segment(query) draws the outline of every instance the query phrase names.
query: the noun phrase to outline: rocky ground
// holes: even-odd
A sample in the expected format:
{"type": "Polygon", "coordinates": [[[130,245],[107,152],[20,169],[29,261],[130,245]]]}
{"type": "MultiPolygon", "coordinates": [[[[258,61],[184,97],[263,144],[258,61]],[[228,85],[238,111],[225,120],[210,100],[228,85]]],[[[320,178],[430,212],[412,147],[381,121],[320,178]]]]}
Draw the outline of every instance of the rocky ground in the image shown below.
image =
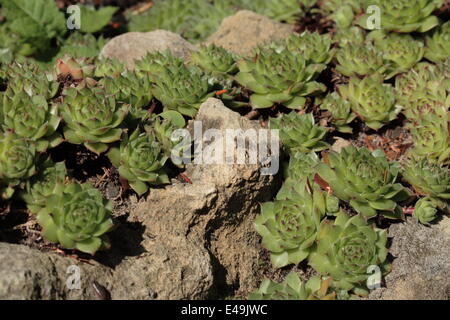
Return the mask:
{"type": "MultiPolygon", "coordinates": [[[[276,271],[270,267],[267,254],[260,245],[260,239],[253,227],[253,221],[259,210],[259,203],[273,199],[281,184],[281,176],[262,176],[260,165],[198,165],[190,164],[184,174],[188,179],[173,179],[172,184],[164,188],[153,188],[145,199],[138,199],[131,195],[120,196],[119,186],[106,179],[115,174],[110,172],[95,181],[109,199],[114,199],[119,226],[112,234],[112,250],[99,254],[93,259],[47,245],[38,237],[13,242],[15,230],[0,242],[0,299],[204,299],[245,298],[249,292],[257,287],[264,276],[280,281],[291,269],[286,268],[276,271]],[[71,264],[81,269],[81,288],[72,290],[67,287],[71,264]]],[[[384,287],[371,292],[370,299],[450,299],[450,218],[444,217],[430,227],[418,224],[413,218],[391,225],[390,230],[393,271],[385,277],[384,287]]],[[[249,11],[242,11],[224,20],[219,30],[206,40],[240,54],[247,54],[259,44],[289,36],[294,31],[293,27],[279,23],[249,11]]],[[[197,48],[172,32],[159,30],[147,33],[127,33],[112,39],[103,49],[101,56],[122,59],[131,69],[136,61],[148,52],[169,50],[179,57],[185,58],[197,48]]],[[[219,130],[261,128],[261,121],[252,121],[225,107],[220,100],[211,98],[202,105],[196,120],[203,120],[203,130],[212,127],[219,130]]],[[[313,271],[301,264],[295,269],[307,279],[313,271]]],[[[350,142],[345,139],[338,139],[333,147],[337,150],[350,142]]],[[[374,146],[383,144],[382,137],[378,136],[369,139],[374,146]]],[[[21,228],[31,235],[34,227],[32,221],[21,228]]],[[[367,143],[367,136],[358,139],[367,143]]]]}

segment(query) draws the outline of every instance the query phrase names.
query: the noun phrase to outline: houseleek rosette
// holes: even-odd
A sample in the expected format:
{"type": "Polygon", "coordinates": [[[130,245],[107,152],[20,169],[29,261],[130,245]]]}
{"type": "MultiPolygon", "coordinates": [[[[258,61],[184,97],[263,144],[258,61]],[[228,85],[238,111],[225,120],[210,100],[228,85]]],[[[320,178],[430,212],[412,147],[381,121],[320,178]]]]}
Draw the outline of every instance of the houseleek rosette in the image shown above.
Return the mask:
{"type": "Polygon", "coordinates": [[[355,78],[351,78],[348,85],[344,85],[338,86],[339,94],[345,99],[351,102],[353,112],[367,124],[367,126],[375,130],[378,130],[386,124],[395,119],[400,112],[402,107],[397,104],[394,89],[390,84],[383,83],[383,77],[377,74],[361,79],[355,78]]]}
{"type": "Polygon", "coordinates": [[[119,77],[126,69],[125,65],[120,61],[117,59],[100,59],[102,60],[98,60],[96,64],[94,73],[95,77],[119,77]]]}
{"type": "Polygon", "coordinates": [[[376,49],[375,47],[368,43],[348,43],[347,45],[340,48],[336,55],[336,60],[337,64],[336,69],[339,73],[349,77],[354,76],[364,76],[376,73],[383,73],[386,68],[381,51],[376,49]]]}
{"type": "Polygon", "coordinates": [[[353,129],[349,125],[357,116],[352,112],[351,107],[351,103],[339,96],[338,92],[334,92],[327,95],[322,102],[320,106],[321,110],[327,110],[331,115],[333,123],[337,130],[344,133],[352,133],[353,129]]]}
{"type": "Polygon", "coordinates": [[[44,208],[37,213],[37,220],[43,229],[42,235],[46,240],[56,243],[60,243],[65,249],[76,249],[82,252],[93,254],[100,249],[106,248],[110,245],[105,234],[113,228],[113,222],[111,218],[112,206],[112,202],[105,200],[100,191],[96,189],[89,184],[83,184],[71,183],[63,188],[60,192],[49,197],[44,208]]]}
{"type": "Polygon", "coordinates": [[[317,167],[320,162],[319,158],[315,152],[303,153],[305,152],[296,152],[290,156],[289,163],[284,173],[286,178],[290,178],[294,180],[301,180],[307,178],[312,181],[316,172],[317,167]]]}
{"type": "Polygon", "coordinates": [[[357,149],[351,145],[342,149],[340,153],[334,152],[330,152],[325,158],[325,162],[318,165],[318,173],[322,179],[328,183],[334,195],[340,199],[347,202],[358,212],[366,218],[371,218],[375,216],[379,213],[383,214],[386,218],[397,219],[402,218],[402,211],[396,202],[405,200],[410,196],[409,192],[400,184],[396,182],[400,167],[395,163],[389,163],[381,150],[377,150],[372,153],[366,148],[357,149]]]}
{"type": "Polygon", "coordinates": [[[327,132],[326,128],[316,125],[312,113],[303,114],[299,114],[295,112],[291,112],[278,118],[270,118],[270,129],[278,129],[281,141],[284,147],[292,154],[296,152],[301,152],[320,151],[325,149],[329,146],[326,142],[322,141],[327,132]]]}
{"type": "Polygon", "coordinates": [[[106,94],[103,88],[97,87],[90,87],[85,84],[81,84],[76,88],[70,88],[66,91],[63,104],[61,106],[61,113],[65,122],[64,133],[65,139],[69,142],[75,144],[83,144],[91,151],[98,154],[105,152],[108,148],[108,144],[117,141],[121,138],[122,132],[120,126],[128,112],[128,105],[123,104],[115,100],[114,96],[106,94]]]}
{"type": "Polygon", "coordinates": [[[67,175],[67,171],[64,162],[55,163],[48,158],[41,166],[38,174],[27,180],[25,189],[21,196],[26,203],[28,208],[32,213],[37,214],[40,210],[46,206],[48,198],[55,194],[60,193],[64,187],[67,175]]]}
{"type": "Polygon", "coordinates": [[[324,194],[319,190],[309,187],[306,180],[289,184],[292,188],[291,192],[284,192],[289,197],[281,197],[273,202],[268,202],[261,205],[261,213],[256,219],[254,224],[257,232],[262,236],[262,245],[270,251],[272,265],[276,268],[280,268],[290,264],[297,264],[306,259],[311,252],[316,239],[320,222],[322,218],[326,213],[326,203],[324,194]]]}
{"type": "Polygon", "coordinates": [[[387,234],[386,230],[381,230],[369,225],[361,215],[357,215],[352,217],[342,211],[337,216],[334,222],[326,219],[321,223],[320,230],[317,239],[317,248],[310,256],[309,263],[314,269],[322,275],[326,275],[332,277],[332,286],[340,290],[348,291],[352,290],[356,295],[368,295],[368,291],[366,288],[366,283],[369,276],[368,269],[371,266],[378,266],[381,270],[386,271],[388,267],[386,260],[388,251],[386,247],[387,241],[387,234]]]}
{"type": "Polygon", "coordinates": [[[332,40],[330,36],[326,34],[322,35],[316,32],[306,31],[299,35],[295,34],[287,38],[284,42],[285,45],[289,51],[296,51],[302,54],[307,61],[307,63],[325,64],[329,64],[335,53],[335,49],[331,48],[332,44],[332,40]]]}
{"type": "Polygon", "coordinates": [[[208,72],[222,74],[233,74],[237,72],[237,68],[236,64],[235,57],[232,53],[221,47],[219,47],[213,44],[205,45],[200,47],[198,51],[192,53],[190,59],[191,63],[195,64],[203,69],[208,72]]]}
{"type": "Polygon", "coordinates": [[[428,36],[426,39],[426,48],[425,57],[429,60],[438,63],[443,61],[447,59],[450,55],[450,22],[448,21],[435,30],[432,35],[428,36]]]}
{"type": "MultiPolygon", "coordinates": [[[[443,0],[398,0],[394,1],[390,0],[364,0],[364,8],[367,8],[372,5],[377,6],[381,15],[379,18],[381,24],[381,28],[386,31],[391,31],[400,33],[425,32],[430,30],[439,24],[439,19],[431,13],[443,4],[443,0]]],[[[367,22],[373,14],[367,12],[358,20],[358,24],[364,28],[371,29],[371,27],[367,22]]]]}
{"type": "Polygon", "coordinates": [[[336,300],[336,293],[331,291],[330,288],[331,278],[322,279],[317,276],[310,278],[306,283],[302,281],[296,273],[290,272],[286,277],[284,281],[280,283],[274,282],[268,279],[264,279],[261,284],[259,289],[253,292],[249,296],[249,300],[336,300]]]}
{"type": "Polygon", "coordinates": [[[325,91],[325,85],[314,81],[325,68],[325,64],[308,64],[303,56],[297,52],[292,52],[286,49],[272,48],[258,50],[255,57],[239,61],[238,66],[240,71],[236,76],[236,80],[242,85],[254,92],[250,98],[251,105],[255,108],[270,108],[276,103],[280,103],[289,108],[294,109],[302,109],[306,101],[305,97],[325,91]]]}
{"type": "Polygon", "coordinates": [[[130,186],[140,195],[144,194],[149,188],[149,184],[162,184],[169,183],[169,179],[164,169],[168,157],[164,155],[160,144],[149,134],[136,129],[130,136],[126,135],[121,143],[119,148],[115,147],[108,152],[108,156],[114,166],[118,169],[120,176],[127,180],[130,186]]]}
{"type": "Polygon", "coordinates": [[[431,199],[427,197],[418,200],[414,208],[413,216],[421,223],[425,225],[429,225],[432,221],[436,219],[438,211],[437,207],[436,202],[431,199]]]}

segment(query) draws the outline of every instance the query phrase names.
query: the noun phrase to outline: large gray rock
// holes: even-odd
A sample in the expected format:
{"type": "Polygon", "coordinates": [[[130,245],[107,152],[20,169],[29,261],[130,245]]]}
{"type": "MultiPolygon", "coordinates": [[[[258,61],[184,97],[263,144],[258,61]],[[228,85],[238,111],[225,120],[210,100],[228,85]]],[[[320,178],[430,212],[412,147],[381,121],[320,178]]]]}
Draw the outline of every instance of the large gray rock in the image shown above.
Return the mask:
{"type": "Polygon", "coordinates": [[[250,55],[253,49],[264,43],[279,40],[287,37],[294,33],[293,26],[276,22],[265,16],[246,10],[238,12],[234,15],[224,19],[218,31],[213,34],[206,42],[215,44],[240,55],[250,55]]]}
{"type": "Polygon", "coordinates": [[[184,39],[179,35],[169,31],[163,30],[155,30],[155,31],[143,33],[144,32],[129,32],[118,36],[110,40],[103,48],[100,54],[101,57],[108,58],[115,58],[126,63],[129,69],[134,68],[134,61],[140,59],[150,52],[163,52],[168,50],[175,56],[185,59],[189,56],[191,52],[196,50],[196,47],[184,39]]]}
{"type": "Polygon", "coordinates": [[[370,299],[397,300],[446,300],[450,299],[450,218],[444,216],[440,222],[430,227],[422,225],[417,222],[413,218],[409,218],[407,222],[392,225],[389,230],[389,236],[393,237],[392,244],[390,251],[395,258],[392,267],[392,271],[386,277],[386,288],[377,289],[371,293],[370,299]]]}

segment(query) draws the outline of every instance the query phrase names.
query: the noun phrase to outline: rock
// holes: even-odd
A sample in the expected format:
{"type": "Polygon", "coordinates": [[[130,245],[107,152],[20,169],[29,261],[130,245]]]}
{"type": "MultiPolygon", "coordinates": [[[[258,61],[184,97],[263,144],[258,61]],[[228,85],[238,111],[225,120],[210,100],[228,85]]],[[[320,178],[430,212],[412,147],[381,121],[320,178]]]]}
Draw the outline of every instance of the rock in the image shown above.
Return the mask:
{"type": "Polygon", "coordinates": [[[111,273],[110,269],[97,264],[93,265],[82,263],[74,259],[57,255],[53,253],[45,253],[25,246],[5,243],[0,243],[0,300],[6,299],[10,300],[49,299],[98,299],[93,288],[94,280],[106,288],[111,287],[111,273]],[[71,289],[67,286],[67,282],[72,283],[69,278],[75,275],[73,270],[68,268],[80,268],[80,289],[75,288],[71,289]]]}
{"type": "Polygon", "coordinates": [[[190,54],[191,52],[196,50],[196,47],[184,39],[180,35],[164,30],[155,30],[155,31],[143,33],[144,32],[129,32],[113,38],[104,46],[100,54],[101,57],[110,58],[115,58],[126,63],[129,69],[134,68],[134,62],[144,57],[147,53],[156,51],[161,52],[168,50],[178,57],[186,59],[190,54]]]}
{"type": "Polygon", "coordinates": [[[450,299],[450,233],[448,232],[449,222],[449,218],[444,216],[442,220],[437,224],[427,227],[416,222],[413,218],[409,218],[407,222],[392,225],[389,230],[389,236],[393,237],[392,244],[390,251],[395,258],[392,266],[392,270],[386,277],[386,288],[381,288],[374,291],[370,294],[370,299],[395,300],[446,300],[450,299]]]}
{"type": "MultiPolygon", "coordinates": [[[[136,274],[149,273],[141,269],[145,266],[152,266],[153,270],[165,270],[162,275],[156,272],[148,282],[159,298],[217,298],[254,288],[257,284],[258,254],[259,237],[254,230],[253,221],[259,210],[259,203],[271,199],[279,186],[277,176],[261,175],[261,166],[257,164],[228,165],[224,164],[188,164],[185,173],[193,184],[177,182],[162,189],[152,189],[147,199],[138,204],[130,218],[141,221],[145,227],[145,233],[153,238],[153,242],[149,242],[143,245],[152,254],[158,253],[158,248],[173,248],[161,250],[168,256],[166,260],[156,257],[148,256],[148,262],[139,266],[134,265],[136,274]],[[189,280],[183,279],[182,270],[189,266],[189,280]],[[209,252],[209,264],[203,252],[209,252]],[[162,281],[159,277],[167,277],[167,281],[162,281]],[[213,282],[210,274],[208,270],[212,271],[213,282]],[[182,286],[189,286],[188,290],[182,286]]],[[[216,99],[209,99],[200,108],[196,121],[201,121],[203,125],[203,132],[210,128],[222,130],[229,129],[259,129],[259,123],[248,120],[225,107],[221,101],[216,99]]],[[[219,139],[211,144],[220,143],[219,139]]],[[[190,129],[194,128],[191,122],[190,129]]]]}
{"type": "Polygon", "coordinates": [[[263,15],[260,15],[251,11],[244,10],[238,12],[234,15],[224,19],[218,31],[213,34],[206,42],[208,44],[212,43],[231,51],[239,55],[250,55],[255,47],[264,43],[279,40],[290,36],[293,32],[293,26],[276,22],[263,15]]]}

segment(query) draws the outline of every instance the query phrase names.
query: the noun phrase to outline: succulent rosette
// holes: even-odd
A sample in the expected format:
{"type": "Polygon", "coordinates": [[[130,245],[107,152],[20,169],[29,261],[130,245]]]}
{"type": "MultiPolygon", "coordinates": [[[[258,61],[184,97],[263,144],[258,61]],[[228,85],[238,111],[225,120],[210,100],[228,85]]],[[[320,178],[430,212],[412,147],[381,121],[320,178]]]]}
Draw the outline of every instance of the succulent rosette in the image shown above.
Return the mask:
{"type": "Polygon", "coordinates": [[[327,111],[331,114],[333,124],[338,131],[345,133],[352,133],[353,129],[349,125],[356,117],[351,108],[351,103],[339,96],[338,92],[334,92],[327,95],[321,103],[320,108],[327,111]]]}
{"type": "Polygon", "coordinates": [[[10,198],[14,192],[13,187],[17,186],[27,179],[31,178],[36,172],[36,159],[37,157],[35,144],[29,140],[18,136],[10,131],[2,132],[0,130],[0,189],[1,193],[0,196],[4,198],[10,198]]]}
{"type": "Polygon", "coordinates": [[[305,179],[298,182],[293,182],[289,184],[289,191],[286,187],[281,195],[273,202],[268,202],[261,205],[261,213],[254,222],[256,230],[262,237],[262,245],[270,251],[272,264],[275,268],[280,268],[290,264],[297,264],[306,259],[311,252],[316,239],[320,222],[322,218],[326,213],[326,200],[324,194],[319,190],[310,187],[305,179]]]}
{"type": "Polygon", "coordinates": [[[85,82],[74,88],[70,88],[65,92],[64,101],[61,106],[61,113],[65,122],[64,133],[65,139],[69,142],[75,144],[84,144],[86,148],[97,154],[105,152],[108,148],[108,144],[120,140],[123,131],[120,126],[128,112],[129,106],[119,102],[111,95],[107,95],[104,89],[99,87],[90,87],[85,82]]]}
{"type": "Polygon", "coordinates": [[[429,198],[425,197],[418,200],[414,208],[413,216],[421,223],[427,225],[429,225],[432,221],[436,219],[438,211],[437,207],[436,202],[429,198]]]}
{"type": "Polygon", "coordinates": [[[139,77],[149,76],[153,83],[155,80],[161,73],[169,72],[176,73],[178,69],[184,68],[184,63],[183,59],[176,57],[169,51],[163,52],[149,52],[141,59],[135,62],[135,71],[139,77]]]}
{"type": "Polygon", "coordinates": [[[447,59],[450,55],[450,21],[448,21],[435,30],[432,34],[426,38],[426,48],[425,57],[429,60],[438,63],[443,61],[447,59]]]}
{"type": "Polygon", "coordinates": [[[119,148],[115,147],[108,152],[108,156],[114,166],[118,169],[120,176],[127,180],[129,184],[138,195],[144,194],[149,188],[149,184],[162,184],[169,183],[169,179],[164,169],[164,166],[168,158],[164,153],[159,143],[155,140],[153,136],[145,132],[141,132],[140,129],[136,129],[130,136],[126,135],[121,143],[119,148]]]}
{"type": "Polygon", "coordinates": [[[41,166],[38,174],[34,176],[26,182],[26,186],[24,191],[21,195],[22,199],[26,202],[28,208],[32,213],[37,214],[41,209],[45,207],[48,199],[53,195],[61,192],[65,185],[67,175],[67,171],[64,162],[55,163],[48,158],[41,166]]]}
{"type": "MultiPolygon", "coordinates": [[[[439,24],[438,18],[431,14],[443,4],[443,0],[398,0],[394,1],[390,0],[363,0],[364,8],[368,8],[370,6],[377,6],[381,15],[380,18],[381,28],[386,31],[391,31],[400,33],[425,32],[430,30],[439,24]]],[[[364,28],[368,29],[372,29],[368,23],[373,13],[367,12],[358,19],[358,24],[364,28]]]]}
{"type": "Polygon", "coordinates": [[[319,233],[317,239],[317,247],[309,258],[309,264],[318,272],[322,275],[326,275],[332,277],[332,287],[348,291],[352,290],[357,295],[368,295],[368,291],[366,287],[367,278],[371,275],[367,271],[370,266],[378,266],[381,270],[385,271],[389,268],[386,259],[388,251],[386,247],[387,241],[387,234],[386,230],[380,230],[369,224],[366,221],[360,214],[352,217],[341,211],[334,221],[325,219],[321,224],[319,233]]]}
{"type": "Polygon", "coordinates": [[[296,51],[302,54],[308,63],[323,64],[328,64],[332,59],[335,53],[335,49],[331,49],[332,43],[332,38],[328,35],[322,35],[316,32],[310,32],[306,31],[299,35],[295,34],[287,38],[284,43],[287,49],[291,51],[296,51]]]}
{"type": "Polygon", "coordinates": [[[126,69],[125,65],[122,62],[117,59],[100,59],[102,60],[98,60],[96,64],[94,73],[95,77],[119,77],[126,69]]]}
{"type": "Polygon", "coordinates": [[[296,273],[292,272],[286,276],[283,282],[279,283],[274,282],[268,279],[264,279],[261,284],[259,289],[253,292],[249,296],[249,300],[336,300],[336,293],[330,289],[331,278],[322,279],[317,276],[310,278],[306,283],[302,281],[296,273]]]}
{"type": "Polygon", "coordinates": [[[303,153],[305,152],[296,152],[290,156],[289,163],[285,171],[285,177],[290,178],[294,180],[301,180],[307,178],[312,181],[316,172],[317,167],[320,162],[319,158],[315,152],[303,153]]]}
{"type": "Polygon", "coordinates": [[[238,62],[238,66],[240,71],[236,76],[236,80],[242,85],[254,92],[250,98],[251,106],[257,109],[271,107],[276,103],[280,103],[289,108],[294,109],[302,109],[306,101],[305,97],[325,91],[325,85],[314,81],[325,68],[325,64],[307,64],[306,60],[300,53],[278,48],[270,47],[258,50],[254,58],[245,59],[238,62]]]}
{"type": "Polygon", "coordinates": [[[354,76],[364,76],[376,73],[384,73],[386,69],[385,62],[384,63],[382,52],[369,43],[354,43],[350,42],[345,46],[341,47],[336,54],[336,61],[337,63],[336,70],[342,74],[349,77],[354,76]]]}
{"type": "Polygon", "coordinates": [[[406,188],[396,182],[398,174],[400,169],[398,164],[388,162],[384,154],[381,150],[377,150],[371,153],[367,148],[362,148],[358,149],[353,146],[349,146],[342,149],[340,153],[335,152],[331,152],[325,157],[325,161],[318,166],[318,173],[323,180],[328,184],[335,196],[344,201],[348,202],[353,208],[367,219],[375,216],[379,213],[388,218],[395,219],[402,218],[403,214],[401,209],[397,203],[406,200],[410,195],[406,188]]]}
{"type": "Polygon", "coordinates": [[[221,47],[219,47],[213,44],[205,45],[200,47],[198,51],[192,53],[190,59],[191,63],[195,64],[203,69],[208,72],[222,74],[233,74],[238,71],[236,63],[235,57],[232,53],[221,47]]]}
{"type": "Polygon", "coordinates": [[[375,74],[361,80],[357,78],[351,78],[348,85],[344,85],[338,86],[339,94],[345,99],[351,102],[353,112],[366,123],[367,126],[375,130],[378,130],[386,124],[395,119],[402,109],[402,107],[397,104],[394,88],[389,84],[383,83],[383,77],[379,74],[375,74]]]}
{"type": "Polygon", "coordinates": [[[361,0],[328,0],[326,1],[319,1],[320,8],[323,13],[336,23],[336,26],[341,30],[346,30],[351,26],[354,19],[355,15],[361,12],[361,7],[362,5],[361,0]]]}
{"type": "Polygon", "coordinates": [[[95,67],[92,63],[92,59],[84,58],[74,58],[66,54],[65,56],[56,60],[56,74],[61,77],[61,76],[66,77],[70,76],[74,80],[80,81],[86,78],[94,77],[95,67]]]}
{"type": "Polygon", "coordinates": [[[49,241],[56,243],[60,243],[65,249],[76,249],[82,252],[88,253],[94,255],[97,250],[109,247],[109,243],[105,234],[113,228],[113,222],[111,218],[112,206],[112,202],[105,200],[100,191],[96,189],[89,184],[82,184],[72,183],[62,188],[64,189],[48,198],[45,207],[37,213],[37,220],[43,229],[43,237],[49,241]]]}
{"type": "Polygon", "coordinates": [[[284,147],[292,154],[296,152],[301,152],[320,151],[330,147],[326,142],[322,141],[327,132],[326,128],[316,125],[313,115],[311,113],[303,114],[299,114],[295,112],[291,112],[280,117],[270,119],[270,128],[279,130],[280,139],[284,147]]]}

